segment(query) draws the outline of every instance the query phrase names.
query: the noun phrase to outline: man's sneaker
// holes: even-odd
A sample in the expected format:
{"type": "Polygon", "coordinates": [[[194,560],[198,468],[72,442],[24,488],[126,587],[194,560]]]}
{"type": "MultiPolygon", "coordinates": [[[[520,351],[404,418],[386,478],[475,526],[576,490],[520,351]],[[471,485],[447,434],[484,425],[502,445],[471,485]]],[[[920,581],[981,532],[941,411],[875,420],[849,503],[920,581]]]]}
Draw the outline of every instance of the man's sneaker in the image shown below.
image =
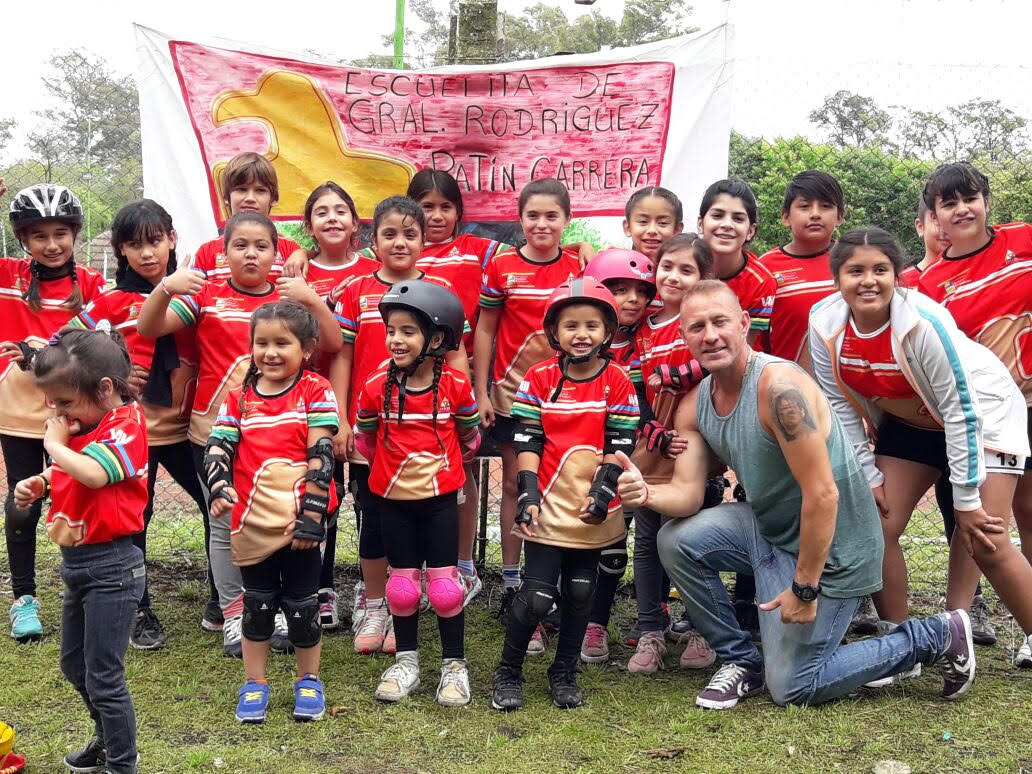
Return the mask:
{"type": "Polygon", "coordinates": [[[679,664],[682,669],[700,669],[709,667],[715,662],[716,658],[715,652],[701,635],[693,629],[688,632],[684,638],[686,645],[679,659],[679,664]]]}
{"type": "Polygon", "coordinates": [[[397,653],[396,635],[393,622],[393,616],[388,613],[386,628],[381,651],[386,654],[393,655],[397,653]]]}
{"type": "MultiPolygon", "coordinates": [[[[667,640],[674,643],[682,642],[687,635],[694,630],[687,610],[685,610],[680,618],[672,623],[670,628],[666,633],[667,640]]],[[[671,589],[673,593],[677,589],[671,589]]]]}
{"type": "Polygon", "coordinates": [[[205,631],[218,632],[222,631],[224,623],[224,616],[218,600],[209,599],[205,606],[201,621],[201,626],[205,631]]]}
{"type": "Polygon", "coordinates": [[[554,663],[548,672],[549,682],[549,692],[554,704],[559,708],[566,709],[581,707],[584,703],[584,695],[576,680],[577,669],[576,664],[559,666],[554,663]]]}
{"type": "Polygon", "coordinates": [[[99,739],[94,736],[84,747],[68,753],[64,758],[64,764],[71,772],[102,772],[106,767],[106,751],[99,739]]]}
{"type": "Polygon", "coordinates": [[[627,668],[629,672],[641,674],[652,674],[663,667],[663,658],[666,652],[666,645],[663,632],[646,632],[641,635],[635,652],[628,661],[627,668]]]}
{"type": "Polygon", "coordinates": [[[389,622],[391,617],[384,600],[379,605],[367,611],[363,618],[362,625],[355,635],[353,644],[355,652],[367,655],[381,651],[389,622]]]}
{"type": "Polygon", "coordinates": [[[357,634],[362,628],[365,618],[367,610],[367,599],[364,581],[358,581],[355,586],[352,607],[352,630],[353,634],[357,634]]]}
{"type": "Polygon", "coordinates": [[[339,628],[340,622],[339,614],[338,597],[337,593],[331,588],[323,588],[318,591],[320,625],[324,631],[333,631],[339,628]]]}
{"type": "Polygon", "coordinates": [[[597,623],[589,622],[583,639],[580,657],[584,663],[606,663],[609,659],[608,633],[607,628],[597,623]]]}
{"type": "Polygon", "coordinates": [[[527,656],[538,656],[544,654],[546,649],[545,634],[544,629],[542,625],[538,625],[534,630],[527,646],[526,652],[527,656]]]}
{"type": "Polygon", "coordinates": [[[223,646],[224,654],[229,657],[242,658],[241,632],[242,620],[242,616],[231,616],[225,619],[223,630],[223,646]]]}
{"type": "Polygon", "coordinates": [[[162,624],[150,607],[142,607],[137,610],[133,631],[130,638],[130,645],[135,648],[146,650],[161,649],[167,642],[167,635],[162,624]]]}
{"type": "Polygon", "coordinates": [[[906,679],[915,678],[920,676],[922,672],[922,667],[921,663],[916,663],[911,669],[865,683],[863,687],[875,689],[886,687],[906,679]]]}
{"type": "Polygon", "coordinates": [[[944,685],[942,693],[943,697],[949,700],[957,699],[965,693],[974,682],[976,662],[970,619],[966,610],[947,611],[943,615],[948,625],[949,640],[942,657],[944,664],[944,685]]]}
{"type": "Polygon", "coordinates": [[[879,618],[870,595],[866,595],[861,598],[857,609],[852,619],[850,627],[850,632],[854,634],[863,635],[869,635],[877,633],[877,625],[879,618]]]}
{"type": "Polygon", "coordinates": [[[295,682],[295,703],[293,711],[293,718],[297,721],[315,721],[320,720],[324,717],[325,709],[324,691],[323,684],[316,675],[306,674],[295,682]]]}
{"type": "Polygon", "coordinates": [[[728,663],[721,666],[704,689],[697,696],[696,705],[703,708],[720,710],[734,708],[740,700],[761,692],[765,686],[764,674],[732,663],[728,663]]]}
{"type": "Polygon", "coordinates": [[[413,652],[407,652],[400,655],[395,663],[382,673],[379,684],[375,692],[375,697],[381,701],[392,702],[401,701],[419,687],[420,682],[418,656],[413,652]]]}
{"type": "Polygon", "coordinates": [[[969,613],[971,624],[973,641],[976,645],[985,646],[990,646],[995,644],[997,640],[997,633],[990,620],[991,610],[983,595],[976,595],[973,600],[969,613]]]}
{"type": "MultiPolygon", "coordinates": [[[[269,698],[269,688],[268,683],[249,680],[238,690],[238,702],[235,714],[236,720],[241,723],[261,723],[265,722],[269,698]]],[[[226,621],[228,625],[230,619],[226,621]]]]}
{"type": "Polygon", "coordinates": [[[511,711],[520,709],[524,706],[523,687],[524,678],[522,671],[503,664],[498,666],[494,671],[492,681],[492,698],[491,702],[493,709],[501,711],[511,711]]]}
{"type": "Polygon", "coordinates": [[[758,609],[754,601],[744,600],[735,600],[733,604],[736,619],[741,630],[747,633],[754,642],[760,641],[760,631],[758,609]]]}
{"type": "Polygon", "coordinates": [[[1019,648],[1015,656],[1014,661],[1015,666],[1022,668],[1032,668],[1032,633],[1025,638],[1023,643],[1019,648]]]}
{"type": "Polygon", "coordinates": [[[464,595],[463,607],[465,608],[483,589],[483,584],[477,573],[467,576],[460,572],[459,579],[463,587],[464,595]]]}
{"type": "Polygon", "coordinates": [[[274,629],[270,639],[270,648],[272,652],[284,654],[293,652],[293,645],[289,639],[286,617],[283,611],[279,610],[276,614],[274,621],[274,629]]]}
{"type": "Polygon", "coordinates": [[[12,604],[9,614],[11,629],[11,636],[20,643],[38,640],[43,636],[43,630],[39,615],[39,604],[35,597],[28,595],[23,595],[12,604]]]}
{"type": "Polygon", "coordinates": [[[443,706],[453,707],[466,706],[471,702],[471,693],[467,666],[465,661],[460,659],[446,659],[442,667],[441,676],[436,693],[436,701],[443,706]]]}
{"type": "Polygon", "coordinates": [[[507,628],[509,615],[517,593],[517,588],[513,587],[503,588],[498,609],[496,614],[503,628],[507,628]]]}

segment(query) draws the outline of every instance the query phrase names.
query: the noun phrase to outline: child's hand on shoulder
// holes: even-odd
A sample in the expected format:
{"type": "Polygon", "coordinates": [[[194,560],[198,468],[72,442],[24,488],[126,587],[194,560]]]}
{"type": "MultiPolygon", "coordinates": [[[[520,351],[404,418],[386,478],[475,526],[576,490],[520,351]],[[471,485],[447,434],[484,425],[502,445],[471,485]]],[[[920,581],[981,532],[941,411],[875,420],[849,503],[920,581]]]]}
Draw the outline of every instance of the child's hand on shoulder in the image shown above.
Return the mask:
{"type": "Polygon", "coordinates": [[[44,446],[49,453],[50,446],[54,445],[65,446],[71,435],[78,433],[80,429],[80,423],[76,420],[68,420],[65,416],[53,415],[46,420],[44,427],[44,436],[43,440],[44,446]]]}
{"type": "Polygon", "coordinates": [[[189,266],[187,257],[182,266],[172,274],[165,277],[162,281],[165,290],[174,295],[193,295],[199,292],[207,282],[204,273],[189,266]]]}
{"type": "Polygon", "coordinates": [[[292,277],[282,276],[276,280],[277,290],[281,299],[295,302],[307,307],[322,303],[315,291],[309,286],[304,278],[299,276],[292,277]]]}
{"type": "Polygon", "coordinates": [[[150,374],[149,370],[135,363],[132,365],[130,375],[128,381],[130,387],[139,395],[142,393],[149,379],[150,374]]]}
{"type": "Polygon", "coordinates": [[[209,514],[211,518],[220,518],[231,511],[238,498],[237,494],[232,486],[225,486],[219,490],[220,495],[225,493],[230,499],[230,501],[221,496],[217,497],[212,501],[209,514]]]}
{"type": "Polygon", "coordinates": [[[35,475],[19,481],[14,490],[14,501],[15,505],[18,510],[27,510],[31,504],[42,497],[46,491],[45,481],[41,475],[35,475]]]}
{"type": "Polygon", "coordinates": [[[306,278],[309,262],[308,253],[303,247],[293,252],[283,265],[283,277],[292,278],[306,278]]]}

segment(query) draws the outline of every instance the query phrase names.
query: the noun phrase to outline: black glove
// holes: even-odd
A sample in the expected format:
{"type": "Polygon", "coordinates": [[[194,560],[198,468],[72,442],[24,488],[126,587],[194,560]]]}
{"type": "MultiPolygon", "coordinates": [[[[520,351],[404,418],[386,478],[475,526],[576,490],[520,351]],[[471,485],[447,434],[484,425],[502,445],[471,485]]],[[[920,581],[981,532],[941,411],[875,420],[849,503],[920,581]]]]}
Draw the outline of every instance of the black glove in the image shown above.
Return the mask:
{"type": "Polygon", "coordinates": [[[617,463],[604,463],[597,468],[588,496],[592,501],[585,514],[581,516],[582,521],[591,524],[600,524],[604,522],[608,515],[609,506],[617,493],[617,482],[623,468],[617,463]]]}
{"type": "Polygon", "coordinates": [[[541,500],[539,488],[539,482],[537,473],[526,471],[519,471],[517,477],[518,493],[515,523],[528,525],[533,521],[529,510],[530,506],[537,506],[540,510],[541,500]]]}

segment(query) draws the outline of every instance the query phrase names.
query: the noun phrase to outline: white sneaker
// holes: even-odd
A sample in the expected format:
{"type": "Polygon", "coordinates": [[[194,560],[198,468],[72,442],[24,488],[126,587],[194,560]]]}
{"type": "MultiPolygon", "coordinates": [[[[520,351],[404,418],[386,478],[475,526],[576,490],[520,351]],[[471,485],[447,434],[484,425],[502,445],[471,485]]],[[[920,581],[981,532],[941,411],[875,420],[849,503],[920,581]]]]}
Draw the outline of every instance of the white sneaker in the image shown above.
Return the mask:
{"type": "Polygon", "coordinates": [[[382,601],[375,609],[369,610],[363,618],[362,627],[355,633],[353,643],[355,652],[366,655],[378,652],[382,650],[388,627],[392,620],[386,601],[382,601]]]}
{"type": "Polygon", "coordinates": [[[446,659],[442,667],[440,681],[436,693],[436,701],[443,706],[453,707],[466,706],[471,702],[471,695],[467,665],[464,660],[454,659],[446,659]]]}
{"type": "Polygon", "coordinates": [[[320,619],[320,624],[323,630],[330,631],[336,630],[340,626],[338,595],[333,588],[324,588],[319,590],[318,595],[320,603],[319,611],[320,619]]]}
{"type": "Polygon", "coordinates": [[[863,687],[870,688],[881,688],[886,687],[906,679],[915,678],[920,676],[922,672],[922,667],[921,663],[917,663],[909,670],[908,670],[865,683],[863,687]]]}
{"type": "Polygon", "coordinates": [[[381,674],[380,682],[374,694],[377,699],[388,702],[399,702],[418,688],[420,684],[418,656],[415,652],[407,652],[398,656],[397,661],[381,674]]]}
{"type": "Polygon", "coordinates": [[[465,608],[470,602],[474,598],[482,591],[483,585],[479,575],[475,573],[471,576],[467,576],[460,572],[459,578],[464,590],[464,596],[463,607],[465,608]]]}
{"type": "Polygon", "coordinates": [[[366,596],[365,585],[363,581],[358,581],[355,587],[352,608],[352,630],[353,634],[357,634],[362,627],[365,618],[367,605],[366,604],[367,597],[366,596]]]}
{"type": "Polygon", "coordinates": [[[223,644],[224,654],[229,657],[242,658],[241,632],[242,620],[242,616],[232,616],[225,619],[222,632],[223,636],[223,644]]]}
{"type": "Polygon", "coordinates": [[[1032,634],[1027,636],[1017,652],[1014,661],[1015,666],[1022,668],[1032,668],[1032,634]]]}

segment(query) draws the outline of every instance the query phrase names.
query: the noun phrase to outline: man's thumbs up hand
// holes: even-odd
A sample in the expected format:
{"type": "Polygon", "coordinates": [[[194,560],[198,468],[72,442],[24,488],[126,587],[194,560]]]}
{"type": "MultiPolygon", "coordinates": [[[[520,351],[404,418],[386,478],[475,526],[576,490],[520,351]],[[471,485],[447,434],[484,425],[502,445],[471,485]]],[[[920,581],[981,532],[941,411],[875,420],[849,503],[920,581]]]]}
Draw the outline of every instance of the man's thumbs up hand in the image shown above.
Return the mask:
{"type": "Polygon", "coordinates": [[[649,489],[640,471],[623,451],[616,451],[615,455],[618,463],[623,469],[617,483],[618,494],[624,506],[635,508],[643,506],[649,501],[649,489]]]}

